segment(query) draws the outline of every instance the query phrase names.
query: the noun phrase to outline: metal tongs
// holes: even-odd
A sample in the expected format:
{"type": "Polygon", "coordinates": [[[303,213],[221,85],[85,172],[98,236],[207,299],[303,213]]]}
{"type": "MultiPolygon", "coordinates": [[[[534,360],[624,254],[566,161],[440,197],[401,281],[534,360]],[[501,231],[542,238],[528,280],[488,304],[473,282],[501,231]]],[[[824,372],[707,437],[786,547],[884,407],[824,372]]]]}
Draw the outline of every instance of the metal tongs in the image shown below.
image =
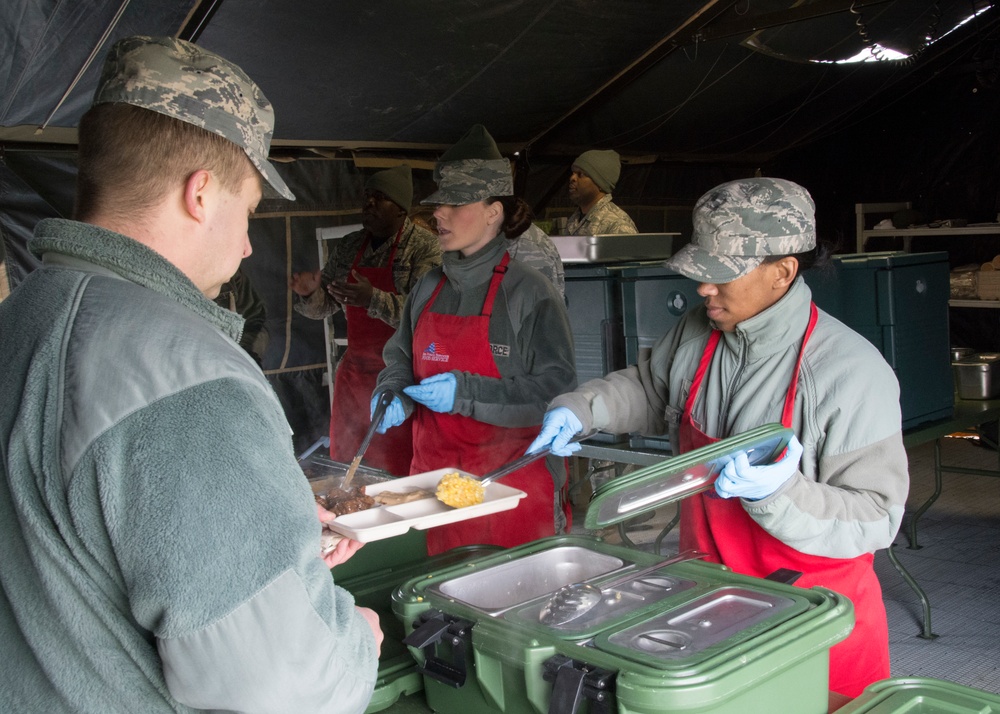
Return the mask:
{"type": "Polygon", "coordinates": [[[360,445],[358,450],[347,471],[342,482],[341,488],[346,492],[375,433],[384,416],[386,409],[395,397],[395,393],[391,390],[385,390],[381,395],[372,416],[371,423],[360,445]]]}
{"type": "Polygon", "coordinates": [[[608,582],[596,585],[586,582],[569,583],[553,593],[540,610],[539,620],[543,625],[556,626],[568,623],[593,609],[604,598],[604,592],[630,581],[636,580],[648,574],[675,563],[704,557],[705,553],[694,550],[685,550],[676,555],[639,570],[627,573],[608,582]]]}

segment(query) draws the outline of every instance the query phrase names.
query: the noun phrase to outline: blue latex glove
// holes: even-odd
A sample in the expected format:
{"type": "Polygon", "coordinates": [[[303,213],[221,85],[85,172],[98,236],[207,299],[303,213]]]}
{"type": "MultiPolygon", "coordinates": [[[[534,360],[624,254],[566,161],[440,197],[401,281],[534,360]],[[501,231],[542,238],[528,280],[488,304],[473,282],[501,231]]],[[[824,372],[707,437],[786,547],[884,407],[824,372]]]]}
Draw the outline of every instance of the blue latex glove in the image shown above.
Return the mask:
{"type": "Polygon", "coordinates": [[[436,412],[450,413],[454,405],[457,382],[455,375],[447,371],[424,379],[417,385],[411,385],[402,390],[415,401],[436,412]]]}
{"type": "Polygon", "coordinates": [[[775,493],[782,485],[796,473],[804,448],[793,434],[790,440],[784,457],[772,464],[755,466],[750,466],[746,452],[741,452],[726,464],[715,483],[715,489],[718,495],[723,498],[740,497],[749,500],[760,500],[775,493]]]}
{"type": "Polygon", "coordinates": [[[550,448],[551,453],[560,456],[569,456],[581,448],[580,443],[569,443],[583,428],[582,423],[572,411],[565,407],[558,407],[547,412],[544,416],[540,433],[528,448],[526,453],[534,453],[546,447],[550,448]]]}
{"type": "MultiPolygon", "coordinates": [[[[376,429],[376,433],[385,434],[388,429],[402,424],[405,419],[405,411],[400,398],[396,395],[386,408],[380,426],[376,429]]],[[[381,398],[381,394],[376,394],[372,399],[370,407],[370,420],[374,413],[376,408],[381,398]]]]}

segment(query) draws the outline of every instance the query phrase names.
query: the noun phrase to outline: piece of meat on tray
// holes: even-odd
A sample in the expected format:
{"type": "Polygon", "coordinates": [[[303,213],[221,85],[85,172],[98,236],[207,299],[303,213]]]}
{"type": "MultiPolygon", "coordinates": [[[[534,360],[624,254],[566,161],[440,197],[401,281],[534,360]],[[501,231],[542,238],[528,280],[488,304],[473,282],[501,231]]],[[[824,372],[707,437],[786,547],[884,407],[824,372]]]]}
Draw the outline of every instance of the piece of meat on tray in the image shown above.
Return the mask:
{"type": "Polygon", "coordinates": [[[367,495],[359,488],[353,488],[345,491],[341,489],[335,489],[323,494],[316,494],[315,501],[324,508],[339,516],[364,510],[374,507],[376,503],[374,499],[367,495]]]}

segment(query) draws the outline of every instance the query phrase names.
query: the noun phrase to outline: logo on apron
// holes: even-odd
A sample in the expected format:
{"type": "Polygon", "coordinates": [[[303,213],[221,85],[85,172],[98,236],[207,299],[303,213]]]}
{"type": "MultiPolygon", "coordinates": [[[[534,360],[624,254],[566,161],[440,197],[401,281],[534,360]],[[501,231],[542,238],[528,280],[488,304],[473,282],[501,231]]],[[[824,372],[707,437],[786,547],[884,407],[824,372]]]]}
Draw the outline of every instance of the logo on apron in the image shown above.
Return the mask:
{"type": "Polygon", "coordinates": [[[420,358],[425,361],[438,362],[448,362],[450,357],[443,345],[437,342],[431,342],[423,351],[420,358]]]}

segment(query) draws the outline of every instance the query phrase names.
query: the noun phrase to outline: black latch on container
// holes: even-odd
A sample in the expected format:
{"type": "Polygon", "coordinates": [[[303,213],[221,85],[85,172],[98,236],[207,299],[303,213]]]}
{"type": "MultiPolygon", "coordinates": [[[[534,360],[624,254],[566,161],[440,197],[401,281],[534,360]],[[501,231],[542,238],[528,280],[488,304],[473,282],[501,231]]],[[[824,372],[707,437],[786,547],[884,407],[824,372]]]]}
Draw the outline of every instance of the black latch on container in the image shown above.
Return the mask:
{"type": "Polygon", "coordinates": [[[437,609],[431,609],[421,613],[414,625],[414,630],[401,641],[405,645],[422,650],[424,657],[424,664],[416,666],[418,671],[442,683],[457,689],[465,684],[467,673],[465,665],[466,643],[471,640],[472,622],[447,615],[437,609]],[[438,644],[442,644],[444,650],[450,650],[451,656],[447,658],[437,654],[438,644]]]}
{"type": "Polygon", "coordinates": [[[555,655],[544,662],[543,679],[554,683],[548,711],[549,714],[576,714],[583,698],[590,700],[589,714],[611,714],[615,709],[614,685],[616,673],[610,670],[595,667],[572,659],[562,655],[555,655]]]}

